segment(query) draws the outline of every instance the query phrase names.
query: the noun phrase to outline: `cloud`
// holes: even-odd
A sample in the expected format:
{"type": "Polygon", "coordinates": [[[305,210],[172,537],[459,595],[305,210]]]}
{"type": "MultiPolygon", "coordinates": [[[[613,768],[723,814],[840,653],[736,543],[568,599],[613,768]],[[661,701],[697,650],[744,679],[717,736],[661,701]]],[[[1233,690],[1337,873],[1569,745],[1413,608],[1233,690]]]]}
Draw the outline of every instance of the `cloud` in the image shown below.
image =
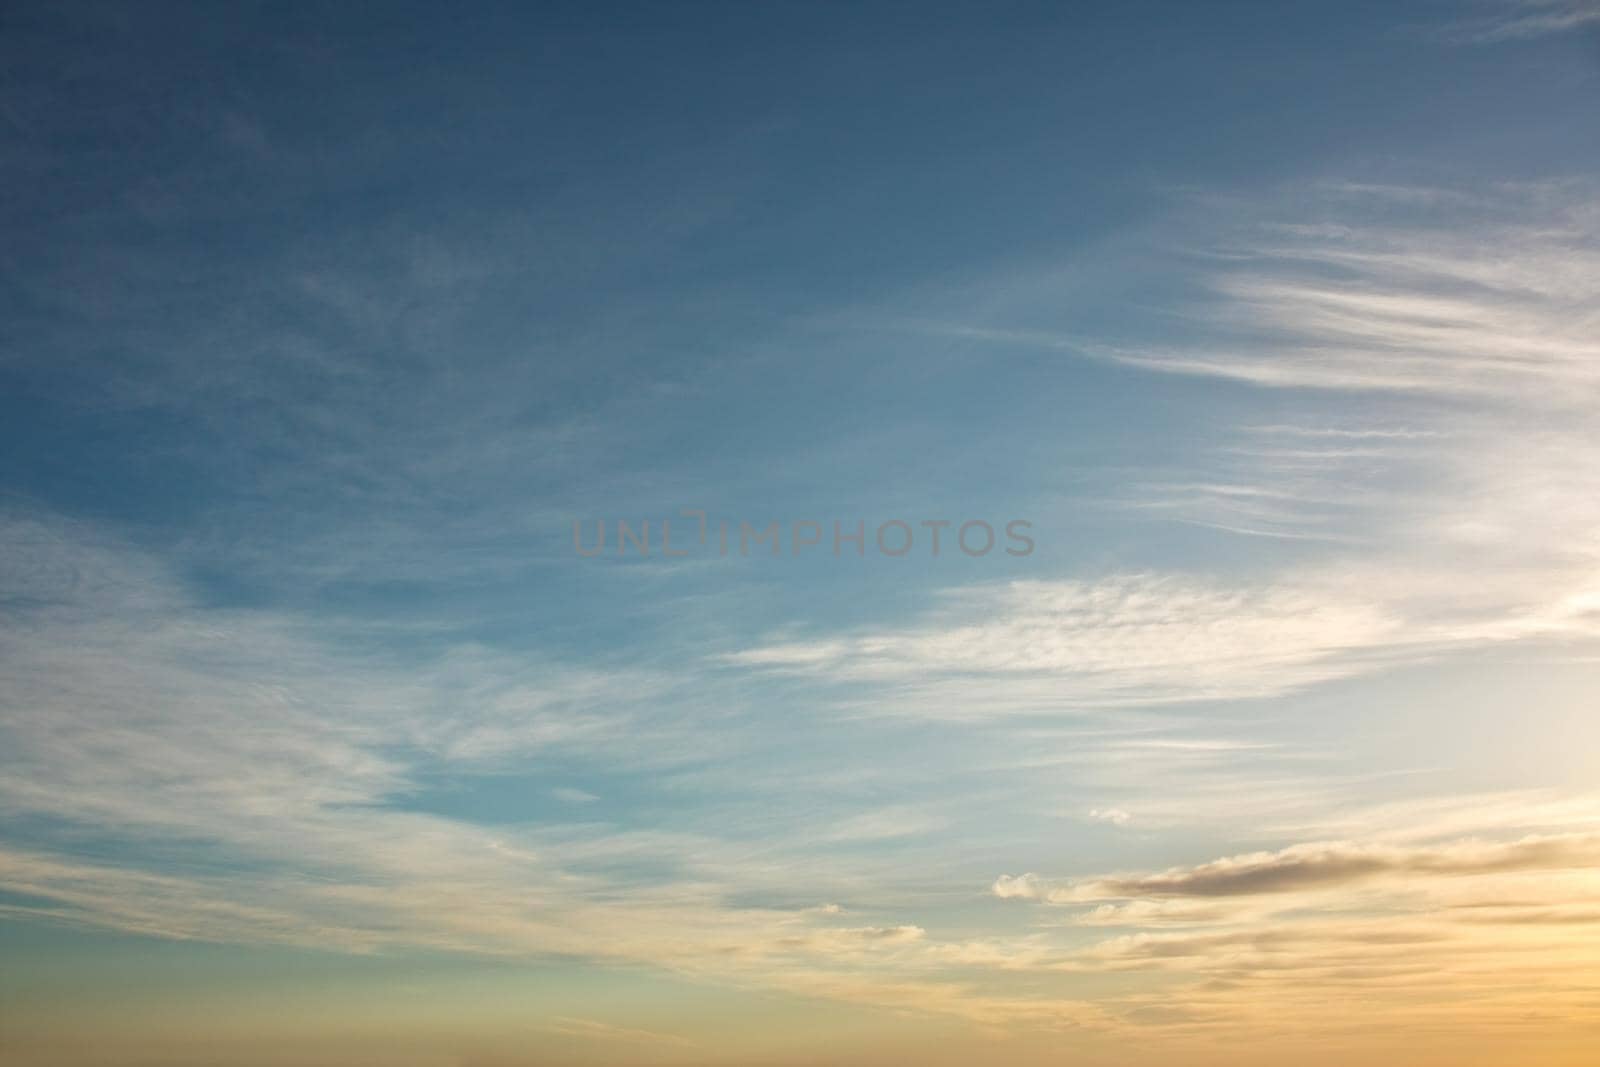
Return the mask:
{"type": "Polygon", "coordinates": [[[557,1016],[551,1018],[545,1029],[566,1036],[606,1042],[618,1042],[656,1047],[700,1048],[699,1044],[680,1035],[618,1025],[598,1020],[557,1016]]]}
{"type": "Polygon", "coordinates": [[[945,820],[915,807],[899,806],[884,809],[864,811],[847,817],[823,831],[825,840],[844,842],[866,842],[927,835],[944,828],[945,820]]]}
{"type": "MultiPolygon", "coordinates": [[[[716,764],[735,739],[708,737],[700,718],[684,717],[673,687],[693,680],[536,661],[468,644],[423,657],[378,655],[339,624],[316,624],[290,614],[204,606],[173,571],[136,547],[60,519],[6,515],[0,521],[0,811],[0,885],[7,917],[97,927],[163,938],[371,953],[402,947],[504,957],[562,956],[650,965],[707,980],[826,992],[871,1003],[904,1003],[907,985],[865,980],[861,967],[897,973],[928,939],[925,928],[870,905],[890,860],[878,854],[881,842],[940,829],[941,817],[907,804],[864,809],[837,818],[820,842],[783,841],[706,812],[707,829],[642,830],[591,816],[597,798],[573,787],[543,786],[537,793],[567,802],[566,819],[490,824],[435,814],[416,801],[443,783],[446,798],[515,767],[521,775],[555,757],[562,768],[626,765],[657,777],[716,764]],[[823,899],[848,888],[859,925],[832,927],[844,908],[750,903],[785,898],[823,899]]],[[[941,992],[927,1009],[964,1015],[990,1010],[941,992]]]]}
{"type": "Polygon", "coordinates": [[[1133,817],[1129,812],[1116,808],[1093,808],[1087,813],[1087,817],[1092,821],[1108,823],[1117,826],[1126,826],[1132,821],[1133,817]]]}
{"type": "MultiPolygon", "coordinates": [[[[338,631],[277,614],[204,608],[172,573],[141,552],[68,523],[8,516],[0,525],[0,558],[6,561],[0,656],[0,802],[11,835],[31,836],[41,820],[71,826],[93,861],[12,847],[0,865],[0,885],[44,899],[80,921],[175,936],[348,945],[418,944],[478,951],[579,949],[588,894],[607,884],[570,843],[539,841],[528,828],[491,828],[407,808],[424,783],[445,774],[459,780],[541,753],[563,752],[567,758],[639,745],[632,758],[660,767],[673,765],[675,742],[660,731],[662,687],[644,677],[535,663],[468,645],[407,663],[361,651],[338,631]]],[[[682,909],[714,914],[714,893],[701,889],[682,909]]],[[[616,835],[590,834],[589,853],[616,835]]]]}
{"type": "MultiPolygon", "coordinates": [[[[1235,1025],[1258,1004],[1390,980],[1410,970],[1471,978],[1493,1018],[1511,1018],[1522,1004],[1493,966],[1522,957],[1557,996],[1573,982],[1553,948],[1519,956],[1519,938],[1568,936],[1593,913],[1594,805],[1539,796],[1478,798],[1463,809],[1410,807],[1347,813],[1350,832],[1405,826],[1468,833],[1528,825],[1521,839],[1377,840],[1295,845],[1147,875],[1109,875],[1064,882],[1029,872],[994,880],[994,897],[1069,908],[1066,920],[1012,934],[966,936],[851,900],[852,926],[837,926],[838,907],[752,905],[752,900],[898,896],[884,877],[905,878],[906,854],[882,854],[882,843],[949,828],[946,812],[880,805],[825,824],[840,847],[874,853],[859,861],[694,832],[627,831],[601,823],[482,826],[404,807],[424,777],[503,766],[496,753],[607,753],[670,761],[648,678],[617,679],[614,689],[584,670],[537,670],[477,648],[433,662],[372,662],[287,616],[200,608],[172,575],[136,550],[64,525],[38,521],[7,526],[22,595],[7,601],[0,782],[11,829],[43,816],[112,838],[119,850],[93,857],[13,844],[0,848],[0,889],[14,895],[7,916],[87,924],[161,937],[379,952],[399,945],[511,958],[552,954],[647,964],[690,976],[969,1020],[984,1026],[1114,1033],[1235,1025]],[[1174,983],[1159,1005],[1116,991],[1076,997],[1055,982],[1151,970],[1174,983]],[[599,706],[610,707],[596,730],[571,729],[599,706]],[[1294,991],[1270,984],[1285,973],[1297,976],[1294,991]],[[1126,935],[1084,943],[1106,929],[1126,935]]],[[[1092,585],[1029,590],[1048,617],[1142,619],[1150,646],[1172,642],[1179,620],[1225,615],[1226,594],[1179,583],[1139,582],[1098,597],[1092,585]]],[[[1113,732],[1096,743],[1160,767],[1276,757],[1273,746],[1232,737],[1113,732]]],[[[1124,668],[1140,642],[1123,633],[1080,655],[1124,668]]],[[[1165,650],[1131,657],[1139,671],[1187,669],[1188,656],[1165,650]]],[[[1416,1022],[1421,1008],[1393,1003],[1368,1019],[1416,1022]]],[[[947,845],[940,839],[912,856],[936,865],[947,845]]],[[[1090,809],[1114,824],[1125,808],[1105,806],[1090,809]]]]}
{"type": "MultiPolygon", "coordinates": [[[[946,329],[964,338],[1106,359],[1156,372],[1194,374],[1280,388],[1271,418],[1201,420],[1209,433],[1090,501],[1129,523],[1198,526],[1262,542],[1260,554],[1281,562],[1244,582],[1166,569],[1108,575],[1094,580],[1021,582],[956,589],[911,619],[843,632],[791,632],[733,654],[728,663],[851,685],[856,710],[957,718],[1274,697],[1390,667],[1511,641],[1600,638],[1600,445],[1591,412],[1600,389],[1600,193],[1590,181],[1573,180],[1449,189],[1332,181],[1292,190],[1294,223],[1237,206],[1185,269],[1192,299],[1172,302],[1183,342],[1073,338],[1008,320],[1048,321],[1049,307],[1000,302],[989,320],[946,329]],[[1359,416],[1339,393],[1367,393],[1359,416]]],[[[1020,289],[1054,296],[1044,281],[1020,289]]]]}
{"type": "MultiPolygon", "coordinates": [[[[1192,926],[1223,922],[1237,917],[1238,912],[1233,908],[1181,900],[1159,899],[1155,900],[1134,900],[1117,904],[1102,904],[1074,915],[1072,920],[1075,925],[1094,927],[1134,927],[1153,928],[1177,926],[1192,926]]],[[[1039,895],[1048,897],[1048,892],[1039,895]]]]}
{"type": "Polygon", "coordinates": [[[1036,899],[1040,894],[1037,875],[1030,873],[1016,876],[1000,875],[993,884],[992,891],[995,896],[1004,899],[1036,899]]]}
{"type": "Polygon", "coordinates": [[[893,947],[923,940],[927,931],[915,925],[900,925],[891,927],[875,926],[820,929],[797,935],[786,936],[778,940],[777,947],[784,951],[797,950],[831,956],[869,951],[881,947],[893,947]]]}
{"type": "Polygon", "coordinates": [[[1580,30],[1600,22],[1600,4],[1593,0],[1495,0],[1494,4],[1500,11],[1461,21],[1446,32],[1447,39],[1460,43],[1494,44],[1580,30]]]}
{"type": "MultiPolygon", "coordinates": [[[[1571,199],[1548,191],[1544,229],[1503,221],[1485,232],[1347,224],[1277,232],[1209,277],[1233,364],[1255,369],[1281,359],[1285,385],[1270,418],[1252,418],[1129,487],[1120,507],[1303,542],[1293,564],[1250,579],[1141,570],[1083,579],[984,584],[952,591],[904,619],[756,642],[714,662],[676,662],[669,672],[562,663],[444,639],[427,655],[379,655],[341,620],[209,606],[154,556],[77,523],[12,517],[1,530],[0,803],[18,840],[47,825],[71,827],[53,850],[20,845],[0,851],[0,886],[20,895],[9,912],[170,937],[379,951],[399,945],[514,957],[555,953],[660,966],[691,975],[1025,1027],[1214,1027],[1283,1005],[1412,979],[1444,996],[1467,993],[1497,1024],[1522,1017],[1517,983],[1533,975],[1558,1005],[1585,979],[1558,943],[1592,915],[1592,805],[1512,796],[1372,812],[1344,803],[1371,778],[1329,788],[1294,745],[1249,738],[1256,724],[1180,721],[1188,701],[1262,699],[1492,641],[1600,635],[1595,431],[1585,423],[1591,349],[1579,307],[1592,296],[1591,222],[1571,199]],[[1016,797],[1023,820],[1044,810],[1121,825],[1132,811],[1151,833],[1205,816],[1232,826],[1228,850],[1269,842],[1274,848],[1143,875],[997,877],[992,896],[1059,906],[1026,933],[962,936],[915,913],[962,862],[968,893],[990,869],[1045,870],[1037,856],[1001,856],[1033,827],[1007,834],[984,822],[981,856],[950,843],[978,822],[961,807],[977,789],[1016,797]],[[431,813],[437,786],[471,786],[480,774],[526,769],[557,756],[564,772],[530,788],[573,804],[558,823],[487,825],[431,813]],[[606,820],[635,796],[604,783],[605,805],[553,785],[576,763],[640,771],[671,805],[739,776],[741,793],[680,830],[627,828],[606,820]],[[790,679],[806,707],[893,712],[952,721],[782,732],[773,715],[741,734],[749,691],[781,697],[790,679]],[[1067,984],[1083,975],[1159,970],[1162,1003],[1067,984]],[[1379,398],[1360,418],[1336,417],[1315,399],[1347,379],[1379,398]],[[951,763],[881,760],[911,739],[960,746],[951,763]],[[836,898],[850,902],[853,927],[828,927],[836,912],[793,904],[836,898]],[[938,799],[906,802],[886,791],[937,777],[938,799]],[[796,737],[824,771],[769,756],[796,737]],[[790,822],[752,813],[751,794],[797,809],[790,822]],[[1024,725],[960,723],[996,715],[1036,715],[1024,725]]],[[[1337,194],[1455,210],[1462,200],[1427,191],[1340,189],[1337,194]]],[[[1361,1017],[1428,1022],[1417,999],[1361,1017]]]]}
{"type": "MultiPolygon", "coordinates": [[[[1407,223],[1364,221],[1331,232],[1291,233],[1239,242],[1222,268],[1203,279],[1212,296],[1191,314],[1198,334],[1218,338],[1182,348],[1103,347],[1096,350],[1102,357],[1154,370],[1232,378],[1265,386],[1465,396],[1569,408],[1600,384],[1594,308],[1600,282],[1600,220],[1593,189],[1580,183],[1504,187],[1461,204],[1436,200],[1407,223]]],[[[1344,187],[1358,201],[1373,194],[1344,187]]]]}
{"type": "Polygon", "coordinates": [[[1360,601],[1292,587],[1239,588],[1173,576],[1127,575],[1092,583],[1025,581],[953,591],[927,620],[899,629],[872,630],[815,644],[777,643],[739,652],[729,659],[743,666],[804,673],[885,686],[889,691],[874,698],[875,706],[905,708],[934,716],[973,717],[998,712],[1047,711],[1113,704],[1149,704],[1273,695],[1360,669],[1340,656],[1385,644],[1397,627],[1381,610],[1360,601]]]}
{"type": "Polygon", "coordinates": [[[1405,847],[1337,842],[1296,845],[1279,851],[1251,853],[1152,875],[1099,879],[1049,891],[1046,899],[1056,904],[1130,898],[1230,897],[1288,893],[1353,885],[1387,877],[1407,878],[1463,876],[1600,867],[1600,834],[1569,834],[1530,837],[1507,843],[1462,842],[1430,847],[1405,847]]]}
{"type": "MultiPolygon", "coordinates": [[[[1084,933],[1115,927],[1129,932],[1075,947],[1034,939],[967,953],[989,967],[1066,974],[1160,975],[1161,988],[1099,1003],[1136,1031],[1149,1034],[1141,1005],[1174,1011],[1179,1033],[1214,1038],[1249,1033],[1257,1040],[1313,1025],[1323,1035],[1403,1034],[1450,1021],[1448,1006],[1471,1002],[1474,1033],[1497,1033],[1534,1025],[1557,1029],[1583,1017],[1600,951],[1573,936],[1600,918],[1600,836],[1591,817],[1583,831],[1544,833],[1499,840],[1482,836],[1404,843],[1406,811],[1393,807],[1372,828],[1381,839],[1297,844],[1144,875],[1098,875],[1067,883],[1032,875],[999,878],[993,887],[996,896],[1072,909],[1069,928],[1084,933]],[[1335,1005],[1361,1004],[1359,1023],[1341,1017],[1335,1005]]],[[[1491,833],[1507,822],[1539,818],[1531,807],[1515,818],[1490,806],[1477,826],[1491,833]]],[[[1471,802],[1439,798],[1471,822],[1471,802]]],[[[1563,811],[1548,805],[1543,811],[1559,826],[1563,811]]]]}

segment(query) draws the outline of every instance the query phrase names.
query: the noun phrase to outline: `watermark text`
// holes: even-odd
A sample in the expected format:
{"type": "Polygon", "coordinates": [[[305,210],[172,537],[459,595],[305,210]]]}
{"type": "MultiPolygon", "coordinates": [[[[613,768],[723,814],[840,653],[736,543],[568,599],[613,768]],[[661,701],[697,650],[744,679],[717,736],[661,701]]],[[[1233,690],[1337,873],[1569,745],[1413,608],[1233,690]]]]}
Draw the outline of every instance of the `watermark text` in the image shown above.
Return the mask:
{"type": "Polygon", "coordinates": [[[866,519],[822,521],[810,519],[758,522],[713,517],[701,509],[682,509],[675,518],[645,519],[573,519],[571,540],[576,554],[583,557],[684,558],[692,556],[793,558],[831,554],[834,558],[881,556],[890,558],[960,556],[975,558],[991,556],[1027,557],[1035,550],[1031,521],[1020,518],[997,523],[981,519],[889,519],[871,524],[866,519]]]}

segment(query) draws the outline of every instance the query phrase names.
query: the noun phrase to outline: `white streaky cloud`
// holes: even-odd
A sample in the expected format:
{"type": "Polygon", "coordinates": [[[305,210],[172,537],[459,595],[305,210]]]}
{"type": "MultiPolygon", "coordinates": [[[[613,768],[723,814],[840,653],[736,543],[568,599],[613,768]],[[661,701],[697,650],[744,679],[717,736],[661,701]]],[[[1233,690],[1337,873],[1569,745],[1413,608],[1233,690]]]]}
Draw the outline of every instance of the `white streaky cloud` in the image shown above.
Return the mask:
{"type": "MultiPolygon", "coordinates": [[[[328,929],[344,922],[347,941],[474,944],[419,908],[416,925],[390,924],[347,907],[332,886],[359,886],[400,906],[422,893],[526,900],[544,891],[565,907],[600,882],[569,871],[525,830],[495,830],[403,808],[425,773],[471,773],[535,751],[640,744],[630,759],[669,761],[643,706],[662,692],[649,678],[554,668],[467,648],[426,664],[405,665],[331,651],[317,635],[287,617],[201,609],[170,574],[134,549],[97,539],[69,524],[15,518],[0,525],[8,578],[16,576],[0,643],[0,805],[9,817],[58,819],[142,848],[174,870],[164,881],[129,869],[38,855],[7,855],[12,889],[72,904],[83,921],[212,937],[204,916],[224,902],[260,899],[260,914],[299,915],[309,940],[333,940],[328,929]],[[264,873],[245,879],[187,878],[181,872],[197,850],[264,873]],[[141,899],[146,910],[130,917],[125,908],[141,899]]],[[[239,921],[234,935],[249,940],[258,925],[239,921]]]]}
{"type": "Polygon", "coordinates": [[[1126,927],[1157,928],[1197,926],[1233,920],[1241,913],[1234,904],[1219,905],[1172,899],[1141,899],[1112,904],[1105,903],[1077,913],[1072,918],[1073,924],[1092,927],[1126,927]]]}
{"type": "MultiPolygon", "coordinates": [[[[867,688],[848,705],[869,712],[961,719],[1272,697],[1444,653],[1528,639],[1600,637],[1600,558],[1591,559],[1585,535],[1575,535],[1566,551],[1519,544],[1511,528],[1460,516],[1426,520],[1443,527],[1398,542],[1385,557],[1340,561],[1288,575],[1278,583],[1241,587],[1170,575],[1125,575],[1094,582],[1017,582],[952,590],[939,607],[898,628],[867,629],[822,643],[805,642],[806,655],[796,656],[790,642],[760,645],[723,658],[742,667],[857,683],[867,688]],[[1462,545],[1492,566],[1472,583],[1463,583],[1448,557],[1430,545],[1462,545]]],[[[1517,524],[1534,519],[1507,512],[1500,519],[1517,524]]]]}
{"type": "Polygon", "coordinates": [[[1152,704],[1273,695],[1360,669],[1344,658],[1400,640],[1398,622],[1376,606],[1316,590],[1285,587],[1239,588],[1169,576],[1127,575],[1092,583],[1023,581],[953,591],[930,617],[900,629],[870,630],[822,645],[806,643],[807,656],[797,656],[788,642],[738,652],[731,660],[745,666],[814,673],[892,687],[894,692],[872,698],[886,706],[919,708],[928,714],[967,717],[998,711],[1048,711],[1114,704],[1152,704]]]}
{"type": "Polygon", "coordinates": [[[1224,254],[1200,259],[1194,285],[1209,297],[1176,310],[1193,340],[1179,346],[1107,345],[994,322],[959,328],[963,336],[1098,356],[1155,370],[1202,373],[1285,387],[1275,418],[1219,427],[1215,444],[1181,455],[1099,502],[1129,521],[1178,523],[1296,545],[1296,561],[1242,585],[1168,573],[968,588],[909,621],[847,633],[789,633],[730,657],[739,664],[872,686],[859,709],[954,717],[1271,697],[1394,665],[1516,641],[1593,641],[1600,637],[1600,468],[1600,310],[1600,188],[1574,181],[1459,190],[1328,182],[1293,194],[1297,211],[1331,220],[1316,224],[1259,223],[1218,241],[1224,254]],[[1371,393],[1362,415],[1333,414],[1329,394],[1354,388],[1371,393]]]}
{"type": "Polygon", "coordinates": [[[841,820],[823,832],[824,839],[831,841],[852,842],[876,841],[930,834],[945,826],[945,819],[913,807],[900,806],[862,812],[841,820]]]}
{"type": "Polygon", "coordinates": [[[1440,436],[1438,431],[1399,428],[1367,427],[1307,426],[1288,424],[1267,424],[1242,427],[1248,432],[1267,435],[1284,435],[1307,438],[1323,438],[1373,441],[1414,440],[1440,436]]]}
{"type": "Polygon", "coordinates": [[[1573,413],[1586,409],[1600,380],[1596,331],[1600,285],[1600,189],[1592,181],[1574,180],[1451,189],[1330,182],[1296,188],[1285,194],[1295,213],[1337,217],[1338,223],[1285,223],[1254,212],[1255,224],[1203,243],[1200,271],[1190,279],[1203,296],[1170,310],[1193,340],[1182,344],[1112,340],[996,321],[958,324],[919,323],[917,332],[1032,347],[1178,374],[1222,377],[1274,388],[1395,393],[1408,396],[1530,404],[1573,413]],[[1409,209],[1402,225],[1388,209],[1398,200],[1409,209]]]}
{"type": "Polygon", "coordinates": [[[1324,804],[1316,812],[1304,812],[1264,823],[1263,833],[1284,837],[1354,838],[1391,844],[1408,845],[1472,834],[1508,837],[1579,832],[1600,824],[1600,796],[1592,794],[1569,795],[1554,789],[1528,789],[1493,792],[1471,792],[1398,801],[1324,804]]]}
{"type": "MultiPolygon", "coordinates": [[[[454,743],[487,717],[513,753],[533,745],[620,744],[630,730],[524,732],[521,721],[586,717],[593,702],[612,703],[627,726],[649,731],[653,720],[584,673],[551,671],[548,694],[517,664],[474,649],[444,664],[372,665],[329,649],[289,618],[199,609],[177,583],[132,549],[29,528],[40,573],[83,574],[87,558],[112,581],[59,581],[7,616],[0,686],[0,792],[9,815],[47,815],[137,846],[120,859],[6,846],[0,850],[0,890],[14,895],[6,914],[176,938],[312,946],[360,953],[412,947],[514,958],[558,954],[661,967],[704,981],[730,982],[1029,1030],[1146,1033],[1148,1005],[1132,994],[1063,995],[1076,976],[1153,970],[1172,982],[1165,1007],[1213,1028],[1234,1025],[1256,1005],[1389,979],[1396,945],[1448,991],[1478,996],[1497,1020],[1526,1009],[1504,967],[1526,943],[1554,943],[1588,921],[1594,909],[1592,804],[1528,795],[1481,806],[1498,829],[1493,839],[1406,842],[1378,837],[1336,845],[1296,846],[1149,875],[1105,875],[1066,883],[1031,873],[997,877],[989,892],[1061,919],[1017,935],[952,936],[930,920],[852,905],[847,926],[834,906],[751,906],[749,899],[831,900],[853,873],[862,887],[903,856],[852,869],[704,834],[625,831],[599,824],[485,827],[396,806],[428,771],[499,766],[491,747],[454,743]],[[642,881],[610,872],[671,860],[679,871],[642,881]],[[1505,837],[1503,827],[1544,819],[1567,829],[1505,837]],[[1221,995],[1209,984],[1224,978],[1251,994],[1221,995]],[[80,587],[123,590],[74,598],[80,587]],[[1289,991],[1270,984],[1286,974],[1297,978],[1289,991]],[[1085,943],[1106,929],[1128,936],[1085,943]]],[[[1098,672],[1188,670],[1188,656],[1136,651],[1183,635],[1184,627],[1273,599],[1143,579],[1106,589],[1041,587],[1021,601],[1049,617],[1129,618],[1149,632],[1080,654],[1098,672]]],[[[1102,728],[1103,742],[1139,759],[1204,763],[1281,757],[1275,745],[1246,738],[1102,728]]],[[[845,846],[936,830],[946,813],[888,804],[830,824],[845,846]]],[[[1539,979],[1564,997],[1594,960],[1541,955],[1539,979]]],[[[1426,1021],[1426,1004],[1386,1004],[1380,1018],[1398,1026],[1426,1021]]],[[[1398,810],[1364,815],[1373,826],[1418,815],[1398,810]]],[[[1270,650],[1266,658],[1298,662],[1303,653],[1270,650]]],[[[1439,809],[1433,826],[1466,816],[1439,809]]],[[[1468,820],[1457,834],[1489,833],[1468,820]]]]}
{"type": "MultiPolygon", "coordinates": [[[[8,822],[44,819],[73,828],[50,848],[0,845],[0,886],[7,916],[186,940],[287,945],[357,953],[413,948],[505,957],[571,956],[655,966],[695,977],[902,1007],[921,994],[920,1010],[969,1018],[1056,1017],[1061,1008],[1001,998],[943,982],[914,981],[932,939],[923,926],[872,907],[853,907],[851,925],[836,926],[842,907],[752,906],[747,899],[876,891],[889,859],[837,860],[824,850],[724,839],[707,832],[626,831],[603,822],[489,826],[406,808],[426,779],[456,782],[539,752],[626,760],[633,768],[673,768],[680,748],[716,757],[697,723],[672,733],[658,677],[563,668],[469,647],[423,662],[374,661],[290,616],[205,608],[165,568],[137,549],[65,522],[13,517],[0,525],[7,611],[0,619],[0,805],[8,822]]],[[[828,838],[842,848],[936,830],[941,818],[903,805],[869,809],[835,823],[828,838]]],[[[556,785],[549,794],[586,811],[590,795],[556,785]]]]}
{"type": "Polygon", "coordinates": [[[1501,188],[1488,213],[1477,199],[1466,216],[1443,204],[1429,219],[1404,228],[1368,223],[1244,244],[1228,260],[1230,267],[1204,280],[1215,296],[1195,318],[1196,331],[1215,339],[1187,348],[1083,347],[1105,358],[1155,370],[1226,377],[1266,386],[1396,392],[1502,400],[1573,412],[1592,402],[1600,380],[1600,311],[1600,199],[1591,187],[1545,185],[1501,188]]]}
{"type": "Polygon", "coordinates": [[[1593,0],[1494,0],[1488,7],[1499,8],[1459,22],[1445,30],[1445,38],[1456,43],[1485,45],[1498,44],[1583,30],[1600,22],[1600,4],[1593,0]]]}
{"type": "MultiPolygon", "coordinates": [[[[1316,496],[1317,486],[1306,475],[1306,467],[1338,466],[1349,457],[1327,452],[1303,452],[1293,458],[1302,470],[1299,479],[1283,479],[1281,484],[1155,483],[1133,484],[1124,495],[1110,503],[1150,518],[1164,519],[1243,534],[1290,540],[1321,541],[1333,544],[1361,542],[1362,536],[1349,531],[1348,517],[1357,502],[1338,495],[1316,496]]],[[[1279,461],[1291,458],[1279,451],[1272,456],[1279,461]]]]}

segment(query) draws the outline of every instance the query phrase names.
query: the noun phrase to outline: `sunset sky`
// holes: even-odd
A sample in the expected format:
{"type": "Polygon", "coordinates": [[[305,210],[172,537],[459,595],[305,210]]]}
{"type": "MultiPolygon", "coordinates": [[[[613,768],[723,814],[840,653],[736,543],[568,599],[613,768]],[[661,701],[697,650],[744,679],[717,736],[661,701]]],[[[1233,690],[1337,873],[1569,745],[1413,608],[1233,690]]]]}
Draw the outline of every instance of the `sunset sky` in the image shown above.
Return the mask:
{"type": "Polygon", "coordinates": [[[1594,0],[1131,3],[3,4],[0,10],[0,1063],[8,1067],[445,1067],[906,1065],[1590,1067],[1600,1060],[1600,12],[1594,0]]]}

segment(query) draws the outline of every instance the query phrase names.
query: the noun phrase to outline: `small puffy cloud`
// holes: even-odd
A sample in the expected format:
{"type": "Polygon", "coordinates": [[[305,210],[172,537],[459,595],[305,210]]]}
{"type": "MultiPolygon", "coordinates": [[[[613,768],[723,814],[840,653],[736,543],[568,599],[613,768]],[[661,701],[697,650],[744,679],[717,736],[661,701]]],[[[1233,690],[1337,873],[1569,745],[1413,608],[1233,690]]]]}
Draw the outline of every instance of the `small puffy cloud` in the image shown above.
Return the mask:
{"type": "Polygon", "coordinates": [[[1088,813],[1088,818],[1093,821],[1107,823],[1117,826],[1126,826],[1132,819],[1132,815],[1126,811],[1118,808],[1093,808],[1088,813]]]}
{"type": "Polygon", "coordinates": [[[992,885],[992,894],[1002,899],[1037,899],[1042,895],[1037,876],[1031,872],[1016,876],[1000,875],[992,885]]]}

